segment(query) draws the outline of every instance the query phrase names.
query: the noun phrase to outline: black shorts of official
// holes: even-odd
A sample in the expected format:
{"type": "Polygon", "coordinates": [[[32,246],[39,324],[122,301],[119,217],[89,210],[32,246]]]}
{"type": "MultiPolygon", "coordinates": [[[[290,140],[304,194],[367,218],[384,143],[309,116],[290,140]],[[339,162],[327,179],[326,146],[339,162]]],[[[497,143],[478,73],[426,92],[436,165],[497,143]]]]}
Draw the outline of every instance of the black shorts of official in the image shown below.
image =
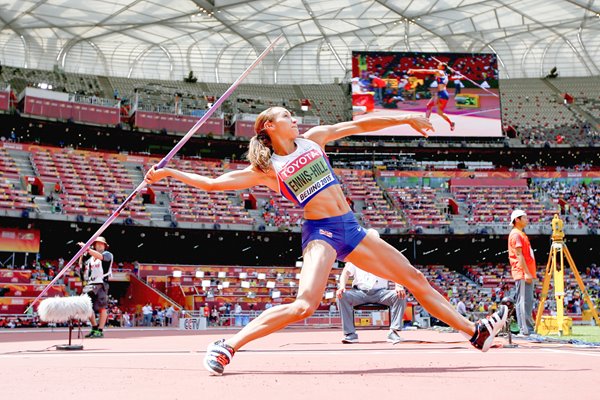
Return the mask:
{"type": "Polygon", "coordinates": [[[108,293],[109,287],[108,283],[103,283],[101,284],[91,284],[91,290],[86,294],[91,298],[93,306],[94,311],[98,312],[102,309],[108,309],[108,293]]]}

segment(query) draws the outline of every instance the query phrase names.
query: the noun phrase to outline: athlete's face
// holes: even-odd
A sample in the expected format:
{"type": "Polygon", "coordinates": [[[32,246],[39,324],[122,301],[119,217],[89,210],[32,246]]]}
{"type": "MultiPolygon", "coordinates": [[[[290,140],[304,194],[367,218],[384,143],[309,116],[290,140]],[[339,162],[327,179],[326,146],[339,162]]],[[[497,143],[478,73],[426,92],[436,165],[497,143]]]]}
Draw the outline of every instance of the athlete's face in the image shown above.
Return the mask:
{"type": "Polygon", "coordinates": [[[95,250],[101,253],[105,250],[106,247],[104,243],[100,242],[95,242],[94,244],[95,250]]]}
{"type": "Polygon", "coordinates": [[[272,127],[271,132],[281,137],[285,137],[294,138],[298,136],[299,132],[297,124],[297,120],[291,114],[287,109],[278,107],[274,110],[273,117],[272,121],[267,122],[266,127],[272,127]]]}
{"type": "Polygon", "coordinates": [[[438,67],[438,69],[444,71],[445,69],[445,65],[443,64],[439,64],[438,67]]]}

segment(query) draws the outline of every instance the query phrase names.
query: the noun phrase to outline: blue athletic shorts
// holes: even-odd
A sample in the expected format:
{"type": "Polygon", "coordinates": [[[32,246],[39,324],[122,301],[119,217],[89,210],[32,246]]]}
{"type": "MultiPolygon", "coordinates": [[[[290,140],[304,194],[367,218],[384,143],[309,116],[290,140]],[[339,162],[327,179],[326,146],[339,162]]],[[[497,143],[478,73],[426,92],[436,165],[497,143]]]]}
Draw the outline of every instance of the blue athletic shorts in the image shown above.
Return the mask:
{"type": "Polygon", "coordinates": [[[310,241],[315,240],[322,240],[330,244],[336,251],[338,260],[343,261],[358,245],[366,235],[367,231],[362,227],[358,223],[352,211],[344,215],[316,220],[305,220],[302,230],[302,249],[304,250],[310,241]]]}

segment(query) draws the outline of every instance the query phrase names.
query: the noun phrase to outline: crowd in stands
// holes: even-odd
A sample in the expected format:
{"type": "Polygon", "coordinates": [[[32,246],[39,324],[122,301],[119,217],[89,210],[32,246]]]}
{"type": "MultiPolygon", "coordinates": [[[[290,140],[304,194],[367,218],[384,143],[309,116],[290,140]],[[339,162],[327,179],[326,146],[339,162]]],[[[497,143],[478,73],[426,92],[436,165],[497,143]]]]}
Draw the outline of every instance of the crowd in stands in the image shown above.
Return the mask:
{"type": "Polygon", "coordinates": [[[569,184],[563,181],[549,180],[545,180],[542,182],[534,182],[534,187],[551,198],[559,202],[563,211],[566,223],[576,223],[581,226],[586,225],[591,228],[600,228],[600,185],[597,183],[581,183],[569,184]]]}
{"type": "MultiPolygon", "coordinates": [[[[472,266],[465,266],[463,274],[440,265],[418,266],[433,286],[455,306],[462,302],[469,317],[475,319],[494,311],[505,297],[514,297],[513,289],[514,284],[510,274],[510,268],[503,264],[484,264],[472,266]]],[[[579,290],[572,274],[567,274],[566,279],[566,289],[565,306],[566,312],[575,316],[581,316],[582,310],[590,308],[583,304],[579,290]]],[[[594,304],[600,306],[600,269],[593,264],[582,272],[586,286],[594,304]]],[[[217,307],[222,314],[223,308],[227,303],[215,303],[211,302],[204,305],[210,309],[217,307]]],[[[557,310],[552,298],[546,304],[547,313],[557,310]]],[[[258,303],[252,302],[252,306],[258,305],[258,311],[267,308],[266,303],[258,303]]],[[[543,278],[544,269],[540,267],[538,277],[540,283],[543,278]]],[[[321,309],[327,309],[329,303],[323,302],[321,309]]],[[[538,285],[536,296],[541,292],[541,286],[538,285]]],[[[417,307],[414,312],[425,313],[417,307]]],[[[409,300],[416,304],[413,297],[409,295],[409,300]]],[[[256,308],[249,306],[248,312],[256,308]]]]}
{"type": "Polygon", "coordinates": [[[27,214],[31,212],[35,212],[38,208],[32,198],[21,186],[19,171],[14,160],[4,148],[0,148],[0,209],[8,209],[19,210],[27,214]]]}
{"type": "MultiPolygon", "coordinates": [[[[341,185],[350,206],[367,228],[411,230],[423,228],[449,229],[457,222],[449,217],[448,202],[453,199],[459,203],[458,213],[471,225],[486,228],[505,223],[504,218],[512,208],[526,208],[533,224],[548,225],[560,202],[567,224],[594,229],[600,228],[598,209],[598,184],[596,179],[587,184],[582,178],[570,178],[565,181],[549,179],[534,180],[525,187],[480,187],[476,185],[445,190],[447,182],[437,189],[411,183],[398,184],[379,177],[373,170],[336,168],[341,185]]],[[[98,222],[120,204],[134,187],[134,177],[153,163],[151,159],[141,163],[125,162],[117,154],[37,146],[30,156],[32,167],[47,191],[38,199],[31,193],[6,149],[0,147],[0,155],[6,155],[0,162],[0,210],[14,210],[26,212],[61,214],[76,216],[78,221],[98,222]],[[44,208],[40,207],[42,202],[48,205],[44,208]]],[[[243,224],[259,231],[265,227],[277,227],[281,230],[298,230],[302,222],[302,210],[263,186],[242,192],[254,198],[257,212],[250,212],[238,192],[215,193],[198,190],[173,181],[165,181],[152,186],[155,193],[165,195],[154,203],[138,195],[120,215],[125,224],[148,223],[155,221],[189,222],[212,227],[230,229],[243,224]]],[[[172,159],[173,167],[210,176],[216,176],[238,166],[224,161],[201,160],[194,158],[172,159]]],[[[538,164],[524,165],[524,170],[563,171],[563,167],[543,168],[538,164]]],[[[567,170],[578,172],[595,170],[590,164],[581,164],[567,170]]],[[[426,163],[419,167],[430,170],[426,163]]]]}
{"type": "Polygon", "coordinates": [[[557,210],[548,208],[534,197],[534,192],[527,187],[473,187],[460,187],[452,189],[452,193],[455,199],[464,204],[467,216],[467,223],[472,225],[499,224],[505,224],[507,214],[508,216],[513,209],[520,208],[526,209],[529,216],[531,224],[548,224],[557,210]]]}
{"type": "MultiPolygon", "coordinates": [[[[167,195],[170,201],[169,208],[170,215],[175,221],[211,224],[217,228],[226,224],[253,225],[255,221],[251,218],[246,210],[240,205],[240,201],[235,192],[207,192],[173,180],[168,182],[164,181],[153,185],[153,189],[167,195]]],[[[171,161],[172,167],[187,171],[193,171],[205,176],[215,177],[224,173],[223,163],[219,161],[203,161],[192,159],[175,159],[171,161]]],[[[147,171],[153,164],[149,162],[143,165],[147,171]]]]}
{"type": "Polygon", "coordinates": [[[260,199],[260,207],[262,211],[262,217],[266,225],[278,227],[279,230],[287,230],[292,227],[301,227],[303,220],[302,212],[288,200],[277,196],[269,195],[268,199],[260,199]]]}
{"type": "Polygon", "coordinates": [[[55,261],[45,260],[34,260],[28,263],[21,263],[21,265],[11,263],[7,263],[4,268],[12,271],[17,270],[29,272],[28,276],[32,281],[27,283],[41,283],[47,281],[52,280],[56,274],[64,265],[64,259],[60,259],[55,261]]]}
{"type": "MultiPolygon", "coordinates": [[[[489,263],[485,264],[465,267],[465,275],[485,288],[492,290],[497,294],[495,298],[506,296],[514,298],[514,294],[512,291],[514,287],[514,282],[510,273],[510,266],[503,264],[493,264],[489,263]]],[[[565,269],[565,289],[564,302],[565,312],[578,320],[584,310],[589,310],[589,306],[583,301],[583,296],[578,284],[570,267],[565,269]]],[[[598,310],[600,303],[600,270],[595,263],[591,263],[582,269],[579,266],[578,269],[592,302],[598,310]]],[[[537,310],[537,302],[541,293],[545,270],[545,265],[538,265],[537,272],[537,281],[534,294],[536,301],[533,311],[537,310]]],[[[552,281],[545,305],[545,312],[553,315],[556,311],[556,301],[553,295],[552,286],[552,281]]]]}
{"type": "MultiPolygon", "coordinates": [[[[188,285],[198,285],[193,293],[196,310],[206,317],[210,326],[239,325],[241,316],[260,312],[282,302],[292,301],[296,294],[295,290],[283,290],[284,286],[295,289],[298,277],[299,268],[239,267],[215,266],[202,268],[206,271],[202,278],[189,277],[171,281],[171,285],[182,289],[188,285]],[[274,289],[281,293],[281,297],[273,297],[274,289]],[[269,290],[268,281],[277,282],[269,290]],[[206,279],[210,280],[210,286],[204,287],[206,279]],[[242,280],[249,283],[246,288],[241,284],[242,280]],[[239,270],[249,271],[240,276],[239,270]],[[223,282],[228,282],[227,287],[223,287],[223,282]]],[[[504,297],[514,297],[514,285],[508,264],[485,263],[477,265],[466,265],[459,271],[440,265],[416,266],[424,273],[431,285],[443,295],[456,307],[464,311],[469,318],[474,319],[494,311],[504,297]]],[[[177,325],[180,315],[173,306],[166,307],[154,306],[150,303],[134,309],[123,309],[117,300],[109,296],[108,325],[116,327],[149,326],[168,327],[177,325]]],[[[583,295],[569,267],[565,275],[565,312],[575,319],[581,319],[582,314],[590,307],[583,300],[583,295]]],[[[600,307],[600,268],[594,262],[578,270],[595,307],[600,307]]],[[[34,313],[26,315],[0,313],[0,328],[41,327],[49,325],[40,321],[34,313]]],[[[59,261],[43,261],[31,269],[31,283],[48,283],[40,279],[49,278],[59,265],[59,261]]],[[[137,271],[157,290],[165,290],[165,285],[157,285],[159,276],[147,274],[157,273],[158,269],[149,269],[150,265],[137,271]]],[[[545,270],[544,266],[539,266],[535,296],[539,297],[545,270]]],[[[340,270],[333,269],[326,291],[334,291],[340,270]]],[[[546,305],[546,313],[555,313],[556,306],[551,290],[546,305]]],[[[409,301],[415,305],[415,315],[427,315],[409,293],[409,301]]],[[[323,299],[320,309],[336,312],[331,305],[333,300],[323,299]]],[[[173,266],[159,271],[170,273],[181,266],[173,266]]],[[[78,295],[74,290],[70,295],[78,295]]]]}
{"type": "Polygon", "coordinates": [[[149,302],[142,307],[140,311],[131,315],[127,315],[125,326],[144,326],[167,327],[176,325],[177,316],[177,312],[173,306],[165,307],[161,307],[160,305],[154,306],[149,302]]]}
{"type": "Polygon", "coordinates": [[[437,200],[437,190],[426,187],[404,187],[402,188],[388,188],[387,192],[391,197],[396,207],[404,213],[407,217],[411,226],[416,230],[424,228],[432,228],[446,226],[449,224],[447,213],[447,202],[437,200]]]}
{"type": "Polygon", "coordinates": [[[441,265],[429,265],[417,267],[422,271],[434,288],[450,301],[449,302],[459,310],[464,306],[464,315],[473,320],[495,311],[505,292],[506,288],[501,285],[491,290],[478,282],[473,280],[468,274],[464,275],[441,265]],[[463,303],[460,307],[458,303],[463,303]]]}
{"type": "Polygon", "coordinates": [[[346,195],[346,199],[353,211],[361,215],[363,225],[369,228],[383,229],[396,228],[405,228],[407,224],[406,220],[401,212],[392,204],[386,199],[383,188],[376,181],[373,171],[363,171],[347,169],[339,169],[337,173],[342,189],[346,195]]]}
{"type": "MultiPolygon", "coordinates": [[[[25,309],[30,305],[33,300],[50,282],[55,277],[56,273],[64,267],[64,259],[54,260],[37,260],[19,265],[9,264],[4,265],[4,269],[0,269],[0,296],[3,300],[0,306],[0,327],[12,328],[27,327],[66,326],[64,323],[50,324],[40,321],[36,313],[31,310],[24,314],[25,309]]],[[[46,296],[76,296],[81,294],[82,288],[81,273],[77,265],[68,271],[63,277],[58,280],[46,296]]],[[[108,322],[109,326],[127,326],[131,312],[124,312],[120,306],[118,300],[109,295],[108,322]]],[[[118,264],[114,270],[124,267],[124,264],[118,264]]]]}
{"type": "MultiPolygon", "coordinates": [[[[38,315],[34,313],[27,315],[12,315],[4,316],[0,312],[0,328],[5,328],[9,329],[18,328],[32,328],[55,327],[65,327],[69,325],[66,323],[50,323],[41,321],[38,315]]],[[[114,327],[129,327],[133,326],[131,320],[131,315],[128,311],[123,312],[116,303],[116,300],[109,296],[109,303],[110,305],[108,311],[107,326],[114,327]]],[[[83,322],[84,326],[89,323],[83,322]]]]}

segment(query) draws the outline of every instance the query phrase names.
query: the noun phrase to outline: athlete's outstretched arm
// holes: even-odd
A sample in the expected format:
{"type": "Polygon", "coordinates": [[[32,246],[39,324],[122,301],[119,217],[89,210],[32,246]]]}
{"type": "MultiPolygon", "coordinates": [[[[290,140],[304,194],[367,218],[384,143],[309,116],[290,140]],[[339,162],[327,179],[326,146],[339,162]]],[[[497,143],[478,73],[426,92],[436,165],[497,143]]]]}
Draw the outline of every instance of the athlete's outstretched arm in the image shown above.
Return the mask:
{"type": "Polygon", "coordinates": [[[170,168],[165,168],[157,169],[155,164],[146,174],[145,181],[149,184],[155,183],[165,178],[170,177],[189,185],[207,191],[215,191],[238,190],[246,189],[258,185],[265,185],[277,192],[278,190],[276,181],[273,173],[265,173],[250,166],[243,170],[228,172],[216,178],[211,178],[193,173],[189,173],[170,168]]]}
{"type": "Polygon", "coordinates": [[[407,74],[410,75],[417,73],[430,74],[441,75],[445,75],[445,73],[443,71],[435,69],[409,69],[408,71],[407,69],[407,74]]]}
{"type": "Polygon", "coordinates": [[[306,138],[314,141],[323,147],[328,142],[352,135],[371,132],[398,125],[407,124],[427,138],[428,136],[427,131],[434,131],[432,124],[427,118],[418,114],[407,114],[409,115],[367,117],[354,121],[344,122],[332,125],[319,126],[312,128],[303,135],[306,138]]]}

